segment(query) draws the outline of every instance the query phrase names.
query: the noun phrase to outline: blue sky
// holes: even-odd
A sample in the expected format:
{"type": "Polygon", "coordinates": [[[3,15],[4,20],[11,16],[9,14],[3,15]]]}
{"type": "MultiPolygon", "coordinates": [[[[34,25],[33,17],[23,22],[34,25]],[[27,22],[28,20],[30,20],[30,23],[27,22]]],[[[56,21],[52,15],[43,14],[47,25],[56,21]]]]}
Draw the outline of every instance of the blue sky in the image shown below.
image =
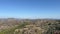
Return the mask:
{"type": "Polygon", "coordinates": [[[58,0],[0,0],[0,18],[51,18],[60,19],[60,1],[58,0]]]}

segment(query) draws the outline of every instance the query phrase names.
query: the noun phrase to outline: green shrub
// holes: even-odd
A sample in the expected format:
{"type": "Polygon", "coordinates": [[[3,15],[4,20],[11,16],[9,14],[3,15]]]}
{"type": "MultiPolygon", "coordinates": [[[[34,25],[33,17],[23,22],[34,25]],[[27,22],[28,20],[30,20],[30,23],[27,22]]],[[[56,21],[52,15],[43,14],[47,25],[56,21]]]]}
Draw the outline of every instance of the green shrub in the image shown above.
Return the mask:
{"type": "Polygon", "coordinates": [[[15,29],[19,29],[25,27],[23,26],[27,25],[27,23],[24,23],[20,24],[16,27],[10,29],[6,29],[1,31],[0,34],[14,34],[15,29]]]}

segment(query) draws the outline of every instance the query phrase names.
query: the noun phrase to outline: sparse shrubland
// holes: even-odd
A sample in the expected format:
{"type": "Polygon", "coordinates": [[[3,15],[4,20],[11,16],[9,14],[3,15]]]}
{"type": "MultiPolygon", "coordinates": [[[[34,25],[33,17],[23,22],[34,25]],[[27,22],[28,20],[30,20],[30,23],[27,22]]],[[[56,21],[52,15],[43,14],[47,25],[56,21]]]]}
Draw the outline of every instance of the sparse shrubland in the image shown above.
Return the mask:
{"type": "Polygon", "coordinates": [[[0,34],[14,34],[15,29],[19,29],[24,27],[24,26],[28,24],[26,23],[21,23],[23,24],[19,24],[18,26],[11,28],[2,30],[1,32],[0,30],[0,34]]]}
{"type": "MultiPolygon", "coordinates": [[[[10,21],[8,20],[7,23],[4,21],[5,23],[3,23],[3,25],[5,24],[5,26],[8,26],[9,28],[2,29],[0,30],[0,34],[56,34],[57,33],[59,34],[60,33],[60,20],[35,19],[35,20],[29,20],[29,19],[27,19],[25,20],[25,19],[24,20],[18,20],[18,21],[15,20],[15,21],[14,20],[10,20],[10,21]],[[10,21],[13,21],[10,23],[10,21]],[[9,22],[8,22],[9,21],[9,22]]],[[[1,25],[1,26],[3,26],[1,25]]],[[[2,24],[2,23],[1,23],[2,24]]],[[[0,28],[1,28],[1,27],[0,28]]]]}

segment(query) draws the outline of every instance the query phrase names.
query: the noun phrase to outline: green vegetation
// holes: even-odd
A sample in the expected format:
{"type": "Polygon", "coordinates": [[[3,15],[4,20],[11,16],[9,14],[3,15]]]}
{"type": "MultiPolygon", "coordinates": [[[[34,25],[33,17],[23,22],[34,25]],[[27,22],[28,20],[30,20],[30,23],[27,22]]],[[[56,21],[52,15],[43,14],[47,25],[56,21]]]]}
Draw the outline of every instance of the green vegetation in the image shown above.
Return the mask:
{"type": "Polygon", "coordinates": [[[57,23],[57,22],[53,23],[49,23],[44,26],[45,29],[46,27],[47,32],[44,34],[55,34],[53,33],[57,30],[60,30],[60,22],[57,23]]]}
{"type": "Polygon", "coordinates": [[[21,24],[16,27],[10,29],[6,29],[1,31],[0,34],[14,34],[15,29],[19,29],[25,27],[23,26],[27,25],[27,23],[23,23],[21,24]]]}
{"type": "Polygon", "coordinates": [[[30,34],[33,34],[34,33],[34,34],[54,34],[54,32],[58,31],[57,32],[60,31],[60,20],[39,20],[38,18],[37,20],[22,20],[22,21],[20,21],[18,20],[18,21],[17,20],[7,20],[7,21],[3,21],[0,23],[0,26],[2,26],[1,29],[3,29],[0,31],[0,34],[14,34],[15,33],[15,34],[27,34],[27,31],[28,33],[30,32],[30,34]],[[7,28],[7,27],[10,27],[10,28],[7,28]],[[7,29],[4,29],[4,28],[7,28],[7,29]],[[7,27],[4,26],[7,26],[7,27]],[[2,27],[4,27],[2,28],[2,27]],[[11,26],[12,26],[12,27],[11,26]]]}

